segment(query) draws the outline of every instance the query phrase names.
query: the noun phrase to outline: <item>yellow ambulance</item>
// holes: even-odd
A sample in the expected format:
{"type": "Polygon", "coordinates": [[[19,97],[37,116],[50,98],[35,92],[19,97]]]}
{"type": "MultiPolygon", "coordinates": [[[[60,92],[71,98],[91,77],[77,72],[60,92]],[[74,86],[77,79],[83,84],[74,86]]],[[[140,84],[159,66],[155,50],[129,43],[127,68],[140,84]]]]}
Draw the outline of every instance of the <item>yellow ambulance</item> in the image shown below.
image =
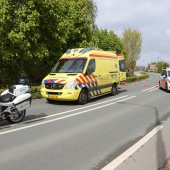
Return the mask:
{"type": "Polygon", "coordinates": [[[104,51],[97,48],[90,47],[88,48],[84,48],[68,49],[58,61],[52,70],[50,74],[45,77],[42,82],[41,91],[41,95],[45,98],[50,102],[55,100],[58,101],[76,101],[80,104],[86,104],[90,99],[106,94],[110,93],[114,96],[117,92],[117,88],[119,84],[126,81],[126,71],[124,57],[122,54],[118,55],[114,52],[104,51]]]}

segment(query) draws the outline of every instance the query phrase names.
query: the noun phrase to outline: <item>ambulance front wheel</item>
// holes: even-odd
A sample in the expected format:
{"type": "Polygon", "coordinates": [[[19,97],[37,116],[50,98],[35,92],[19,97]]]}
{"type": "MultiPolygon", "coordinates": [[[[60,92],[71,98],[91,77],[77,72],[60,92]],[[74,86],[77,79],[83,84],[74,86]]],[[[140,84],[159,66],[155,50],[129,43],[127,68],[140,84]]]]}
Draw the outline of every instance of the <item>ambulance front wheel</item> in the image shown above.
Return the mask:
{"type": "Polygon", "coordinates": [[[48,99],[46,99],[48,103],[54,103],[54,100],[48,99]]]}
{"type": "Polygon", "coordinates": [[[86,104],[88,101],[88,91],[86,89],[82,89],[81,91],[77,102],[79,102],[77,103],[83,105],[86,104]]]}
{"type": "Polygon", "coordinates": [[[116,95],[118,90],[117,89],[117,85],[115,84],[114,83],[111,90],[111,94],[112,96],[116,95]]]}

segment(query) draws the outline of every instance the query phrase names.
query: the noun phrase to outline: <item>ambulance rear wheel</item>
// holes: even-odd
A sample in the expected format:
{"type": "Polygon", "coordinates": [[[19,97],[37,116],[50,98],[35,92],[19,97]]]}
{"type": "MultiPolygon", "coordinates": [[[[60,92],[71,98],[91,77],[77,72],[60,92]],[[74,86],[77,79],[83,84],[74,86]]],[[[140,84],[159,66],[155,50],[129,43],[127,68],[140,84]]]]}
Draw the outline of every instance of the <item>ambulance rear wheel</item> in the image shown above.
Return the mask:
{"type": "Polygon", "coordinates": [[[113,96],[117,94],[117,85],[115,84],[113,84],[111,91],[111,95],[113,96]]]}
{"type": "Polygon", "coordinates": [[[82,89],[77,102],[79,103],[77,104],[83,105],[87,103],[88,101],[88,91],[86,89],[82,89]]]}

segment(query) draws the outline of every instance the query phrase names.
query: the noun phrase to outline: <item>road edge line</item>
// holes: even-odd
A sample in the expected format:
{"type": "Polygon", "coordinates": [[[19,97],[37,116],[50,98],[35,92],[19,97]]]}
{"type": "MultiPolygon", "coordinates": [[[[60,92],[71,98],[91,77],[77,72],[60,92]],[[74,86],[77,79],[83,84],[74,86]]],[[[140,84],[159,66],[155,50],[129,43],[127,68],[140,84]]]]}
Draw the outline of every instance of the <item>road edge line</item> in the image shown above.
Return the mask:
{"type": "Polygon", "coordinates": [[[58,116],[73,112],[80,110],[87,109],[87,108],[96,106],[102,104],[118,100],[129,96],[127,95],[123,95],[125,96],[122,96],[112,99],[97,103],[88,105],[86,106],[81,107],[74,109],[61,112],[46,116],[42,117],[29,120],[25,121],[22,122],[27,123],[34,121],[41,120],[41,119],[45,119],[58,116]]]}
{"type": "Polygon", "coordinates": [[[123,95],[125,96],[122,96],[112,99],[97,103],[88,105],[86,106],[81,107],[74,109],[61,112],[50,115],[45,116],[33,119],[23,121],[19,123],[10,125],[5,125],[0,127],[0,131],[2,129],[11,126],[9,127],[15,126],[19,124],[28,123],[35,121],[36,121],[49,118],[58,116],[73,112],[80,110],[81,110],[92,107],[102,104],[118,100],[124,98],[128,97],[128,95],[123,95]]]}
{"type": "Polygon", "coordinates": [[[144,92],[148,90],[148,91],[156,87],[154,86],[151,87],[140,91],[144,92]]]}
{"type": "Polygon", "coordinates": [[[163,128],[163,125],[160,125],[156,127],[147,134],[141,139],[137,142],[124,152],[111,162],[101,169],[102,170],[114,170],[116,168],[122,163],[135,152],[147,142],[155,135],[163,128]]]}
{"type": "Polygon", "coordinates": [[[157,90],[159,90],[155,87],[154,89],[149,90],[149,92],[151,92],[157,90]]]}

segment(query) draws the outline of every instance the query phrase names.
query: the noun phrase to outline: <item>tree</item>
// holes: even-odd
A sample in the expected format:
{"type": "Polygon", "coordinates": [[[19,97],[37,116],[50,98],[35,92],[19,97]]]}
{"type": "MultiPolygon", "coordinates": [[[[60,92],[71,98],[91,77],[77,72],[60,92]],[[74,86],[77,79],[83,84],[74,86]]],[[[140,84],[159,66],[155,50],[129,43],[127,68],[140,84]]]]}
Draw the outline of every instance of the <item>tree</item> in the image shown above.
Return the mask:
{"type": "Polygon", "coordinates": [[[0,80],[0,84],[4,83],[7,84],[14,83],[19,75],[19,74],[23,74],[27,76],[31,81],[36,81],[40,82],[43,77],[49,72],[51,68],[64,51],[65,52],[67,48],[79,47],[82,42],[90,42],[93,32],[94,22],[96,14],[96,7],[93,0],[71,0],[67,1],[63,0],[54,0],[50,1],[44,0],[0,0],[0,62],[3,63],[3,68],[0,72],[2,79],[0,80]]]}
{"type": "Polygon", "coordinates": [[[136,61],[140,58],[140,54],[142,45],[142,34],[139,30],[131,28],[125,28],[123,34],[122,42],[125,49],[127,53],[127,57],[128,55],[126,62],[127,62],[126,65],[127,63],[127,68],[131,70],[131,74],[133,74],[135,66],[136,66],[136,61]]]}
{"type": "Polygon", "coordinates": [[[159,73],[163,72],[161,71],[167,67],[169,67],[169,64],[168,63],[163,61],[160,61],[156,63],[157,72],[159,73]]]}
{"type": "Polygon", "coordinates": [[[123,47],[123,46],[120,39],[113,31],[109,31],[105,29],[105,30],[102,29],[98,30],[98,28],[95,32],[93,40],[97,47],[98,47],[104,50],[109,51],[114,51],[118,54],[122,53],[124,52],[123,47]]]}

